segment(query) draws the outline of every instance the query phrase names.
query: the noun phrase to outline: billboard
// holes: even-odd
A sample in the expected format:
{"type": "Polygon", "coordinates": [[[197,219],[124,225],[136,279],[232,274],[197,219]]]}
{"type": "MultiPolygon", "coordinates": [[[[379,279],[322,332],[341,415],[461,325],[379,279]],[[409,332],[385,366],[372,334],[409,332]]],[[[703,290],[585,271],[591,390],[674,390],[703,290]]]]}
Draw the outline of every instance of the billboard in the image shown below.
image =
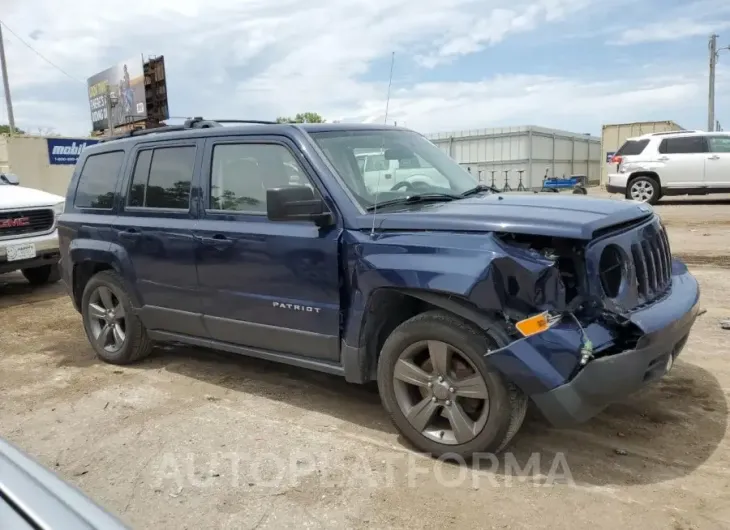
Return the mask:
{"type": "Polygon", "coordinates": [[[147,115],[145,85],[142,57],[123,61],[93,76],[88,79],[88,93],[93,131],[100,131],[108,128],[107,107],[107,94],[110,93],[116,97],[116,103],[112,108],[112,127],[146,120],[147,115]]]}
{"type": "Polygon", "coordinates": [[[48,159],[50,165],[69,165],[76,164],[80,154],[86,147],[98,143],[98,140],[84,138],[80,139],[58,138],[47,138],[48,159]]]}

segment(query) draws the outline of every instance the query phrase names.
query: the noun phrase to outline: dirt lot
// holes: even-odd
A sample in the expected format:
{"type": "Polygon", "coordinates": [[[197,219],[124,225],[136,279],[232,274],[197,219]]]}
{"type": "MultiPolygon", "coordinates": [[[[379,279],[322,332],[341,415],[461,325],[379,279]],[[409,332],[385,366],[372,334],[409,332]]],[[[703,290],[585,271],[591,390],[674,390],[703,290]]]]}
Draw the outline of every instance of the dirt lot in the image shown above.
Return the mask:
{"type": "Polygon", "coordinates": [[[0,432],[136,528],[477,528],[581,528],[704,529],[730,527],[730,439],[727,426],[730,389],[729,332],[719,329],[719,320],[730,317],[730,258],[724,245],[730,237],[730,199],[676,200],[658,207],[668,226],[674,252],[687,260],[702,284],[704,309],[681,360],[661,383],[610,409],[579,429],[555,430],[532,414],[506,455],[475,470],[443,465],[410,452],[387,421],[374,388],[351,386],[336,378],[259,361],[180,347],[165,348],[137,366],[120,368],[96,361],[83,333],[79,317],[59,287],[33,291],[18,277],[0,278],[0,350],[3,364],[0,373],[0,432]]]}

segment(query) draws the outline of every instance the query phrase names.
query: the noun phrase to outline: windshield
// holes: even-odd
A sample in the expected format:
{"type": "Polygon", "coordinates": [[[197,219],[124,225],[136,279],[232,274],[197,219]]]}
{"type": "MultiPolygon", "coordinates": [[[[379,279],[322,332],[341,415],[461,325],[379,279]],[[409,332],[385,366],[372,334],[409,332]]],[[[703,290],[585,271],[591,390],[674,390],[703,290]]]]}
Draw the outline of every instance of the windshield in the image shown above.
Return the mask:
{"type": "Polygon", "coordinates": [[[415,195],[441,194],[458,195],[474,188],[478,183],[475,178],[441,150],[418,133],[402,130],[373,130],[355,131],[349,130],[310,133],[363,209],[368,209],[374,204],[415,195]]]}

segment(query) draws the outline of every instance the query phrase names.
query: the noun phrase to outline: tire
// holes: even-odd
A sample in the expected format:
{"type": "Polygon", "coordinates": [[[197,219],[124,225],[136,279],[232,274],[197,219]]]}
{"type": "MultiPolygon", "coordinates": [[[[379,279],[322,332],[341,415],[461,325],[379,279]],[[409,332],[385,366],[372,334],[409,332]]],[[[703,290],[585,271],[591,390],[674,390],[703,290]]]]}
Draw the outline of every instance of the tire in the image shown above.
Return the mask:
{"type": "Polygon", "coordinates": [[[575,188],[574,189],[572,193],[575,194],[587,195],[587,190],[585,187],[579,186],[575,188]]]}
{"type": "MultiPolygon", "coordinates": [[[[416,316],[399,325],[385,341],[378,363],[377,380],[382,403],[399,432],[419,450],[434,456],[457,455],[464,459],[470,459],[475,453],[486,452],[494,453],[504,449],[522,425],[527,407],[527,397],[516,387],[504,379],[500,373],[485,361],[484,352],[506,345],[509,339],[496,328],[485,332],[449,313],[442,311],[430,311],[416,316]],[[438,413],[433,414],[436,423],[452,425],[449,415],[455,413],[446,409],[458,405],[462,415],[475,400],[458,396],[448,400],[441,394],[436,398],[437,391],[443,393],[443,388],[437,389],[437,385],[450,384],[448,377],[444,383],[437,383],[438,378],[431,378],[432,387],[416,386],[395,379],[397,365],[426,341],[428,350],[432,343],[444,343],[454,350],[450,358],[465,359],[473,372],[467,375],[470,379],[479,376],[484,385],[488,399],[481,408],[481,416],[473,422],[472,439],[460,441],[455,429],[426,428],[434,432],[426,434],[414,426],[408,418],[404,401],[414,394],[413,401],[419,405],[437,399],[433,407],[438,407],[438,413]],[[440,437],[445,443],[436,440],[440,437]]],[[[432,357],[428,351],[417,355],[428,357],[426,364],[419,365],[425,370],[432,357]]],[[[451,380],[456,388],[464,379],[455,378],[451,380]]],[[[412,364],[418,365],[415,356],[412,364]]],[[[451,387],[445,392],[454,392],[451,387]]],[[[411,413],[418,407],[412,406],[411,413]]]]}
{"type": "Polygon", "coordinates": [[[641,202],[646,202],[652,205],[656,204],[659,200],[661,195],[661,188],[658,182],[655,178],[648,176],[640,176],[630,180],[627,185],[625,197],[630,200],[638,200],[641,202]]]}
{"type": "Polygon", "coordinates": [[[21,272],[28,282],[32,285],[42,285],[50,283],[57,283],[60,279],[60,271],[57,264],[53,264],[51,265],[45,265],[38,267],[23,269],[21,272]]]}
{"type": "MultiPolygon", "coordinates": [[[[107,363],[121,365],[133,363],[149,355],[153,345],[142,323],[134,312],[128,295],[118,274],[112,271],[102,271],[91,278],[84,289],[81,306],[84,328],[88,339],[98,357],[107,363]],[[118,321],[123,334],[123,340],[119,341],[120,336],[113,331],[106,337],[110,339],[103,344],[97,337],[98,331],[111,321],[103,318],[96,318],[93,305],[97,308],[109,309],[108,305],[123,309],[123,325],[118,321]],[[100,292],[109,292],[111,297],[111,304],[105,304],[100,292]],[[113,344],[105,346],[108,341],[113,344]]],[[[117,308],[113,310],[118,315],[122,314],[117,308]]]]}

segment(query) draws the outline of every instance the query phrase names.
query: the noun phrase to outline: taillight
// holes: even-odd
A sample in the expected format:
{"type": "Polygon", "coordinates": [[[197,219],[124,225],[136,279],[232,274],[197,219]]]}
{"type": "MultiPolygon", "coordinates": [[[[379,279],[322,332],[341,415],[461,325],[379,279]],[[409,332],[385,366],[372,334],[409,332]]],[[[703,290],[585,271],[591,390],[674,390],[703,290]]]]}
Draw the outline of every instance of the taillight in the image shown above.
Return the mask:
{"type": "Polygon", "coordinates": [[[622,157],[619,155],[615,155],[617,156],[613,156],[611,160],[611,163],[620,165],[622,162],[622,157]]]}

